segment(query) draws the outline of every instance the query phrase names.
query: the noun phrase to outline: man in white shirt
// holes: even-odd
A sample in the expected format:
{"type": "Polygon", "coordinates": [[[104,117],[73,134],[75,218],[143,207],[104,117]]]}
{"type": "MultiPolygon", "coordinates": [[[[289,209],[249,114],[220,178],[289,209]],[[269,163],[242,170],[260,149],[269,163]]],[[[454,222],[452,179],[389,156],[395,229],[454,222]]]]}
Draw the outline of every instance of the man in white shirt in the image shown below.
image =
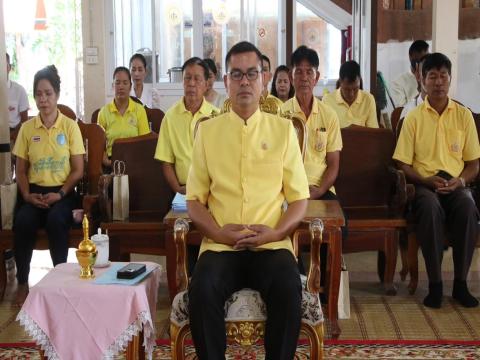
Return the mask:
{"type": "Polygon", "coordinates": [[[28,118],[28,110],[29,106],[28,99],[25,89],[21,85],[9,79],[9,73],[11,69],[10,59],[9,54],[6,54],[7,70],[7,79],[8,99],[9,121],[9,126],[11,130],[15,130],[19,127],[21,123],[25,122],[28,118]]]}
{"type": "Polygon", "coordinates": [[[423,103],[426,96],[426,92],[424,87],[422,86],[421,77],[423,60],[425,59],[425,56],[420,59],[415,72],[415,76],[417,81],[417,88],[418,94],[412,99],[406,103],[401,112],[400,119],[405,118],[409,112],[415,108],[419,105],[423,103]]]}
{"type": "Polygon", "coordinates": [[[405,106],[406,103],[415,98],[418,94],[418,85],[415,73],[418,63],[428,52],[429,47],[428,43],[423,40],[417,40],[412,43],[409,49],[410,71],[401,75],[393,81],[390,86],[390,91],[396,108],[399,107],[405,106]]]}

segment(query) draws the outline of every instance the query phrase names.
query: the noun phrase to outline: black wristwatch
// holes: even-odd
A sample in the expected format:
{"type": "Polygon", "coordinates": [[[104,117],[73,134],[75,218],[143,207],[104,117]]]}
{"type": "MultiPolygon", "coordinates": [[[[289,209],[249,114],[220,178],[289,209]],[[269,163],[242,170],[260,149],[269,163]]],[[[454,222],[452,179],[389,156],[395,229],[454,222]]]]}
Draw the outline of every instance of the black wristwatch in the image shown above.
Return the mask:
{"type": "Polygon", "coordinates": [[[60,196],[62,200],[65,196],[65,192],[63,190],[59,190],[58,193],[60,196]]]}

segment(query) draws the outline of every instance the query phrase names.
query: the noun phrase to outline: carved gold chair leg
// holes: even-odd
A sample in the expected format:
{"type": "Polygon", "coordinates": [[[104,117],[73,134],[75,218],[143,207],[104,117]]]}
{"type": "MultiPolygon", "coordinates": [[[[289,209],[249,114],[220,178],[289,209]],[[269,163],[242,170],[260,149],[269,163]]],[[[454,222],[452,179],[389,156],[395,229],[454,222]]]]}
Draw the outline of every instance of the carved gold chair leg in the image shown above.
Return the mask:
{"type": "Polygon", "coordinates": [[[184,346],[186,337],[190,332],[190,328],[188,324],[181,327],[176,326],[175,324],[171,323],[170,326],[171,348],[171,352],[172,360],[185,360],[185,350],[184,346]]]}
{"type": "Polygon", "coordinates": [[[317,325],[311,325],[302,323],[301,330],[304,334],[306,334],[310,344],[310,359],[319,359],[319,360],[323,359],[323,324],[317,325]]]}

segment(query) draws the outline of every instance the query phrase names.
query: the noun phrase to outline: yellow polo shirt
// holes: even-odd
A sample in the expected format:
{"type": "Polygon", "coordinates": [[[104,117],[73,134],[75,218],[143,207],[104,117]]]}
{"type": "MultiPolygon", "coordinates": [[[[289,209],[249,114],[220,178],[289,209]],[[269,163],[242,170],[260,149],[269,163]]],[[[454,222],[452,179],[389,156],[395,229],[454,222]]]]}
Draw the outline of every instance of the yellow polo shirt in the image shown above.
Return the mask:
{"type": "Polygon", "coordinates": [[[129,104],[127,109],[123,115],[120,114],[115,104],[114,100],[110,103],[102,107],[98,115],[98,124],[102,126],[105,130],[107,142],[107,155],[111,157],[113,142],[117,139],[128,138],[143,135],[150,133],[147,116],[144,107],[131,99],[129,99],[129,104]]]}
{"type": "MultiPolygon", "coordinates": [[[[309,198],[309,188],[294,127],[289,120],[257,110],[246,122],[233,111],[220,115],[201,124],[195,142],[192,157],[192,164],[187,183],[187,200],[196,200],[207,206],[214,219],[219,226],[231,223],[236,224],[263,224],[275,228],[282,214],[282,205],[285,199],[288,203],[309,198]]],[[[216,243],[210,239],[204,238],[201,245],[200,253],[207,250],[218,251],[234,251],[231,246],[216,243]]],[[[291,241],[288,237],[280,241],[264,244],[258,249],[287,249],[293,252],[291,241]]]]}
{"type": "MultiPolygon", "coordinates": [[[[282,113],[289,112],[296,116],[301,118],[306,124],[307,130],[307,143],[304,164],[308,179],[309,184],[319,186],[323,175],[327,167],[326,158],[327,152],[341,151],[342,147],[342,141],[339,123],[336,113],[329,107],[321,102],[314,96],[313,100],[312,110],[308,120],[301,109],[297,99],[294,97],[284,103],[281,109],[282,113]]],[[[335,192],[333,185],[329,190],[335,192]]]]}
{"type": "Polygon", "coordinates": [[[340,89],[338,89],[333,92],[324,95],[322,101],[333,109],[337,114],[341,128],[347,127],[353,125],[363,126],[373,128],[377,128],[379,127],[376,114],[376,107],[374,98],[370,93],[360,90],[358,92],[357,97],[354,102],[350,105],[343,99],[340,89]]]}
{"type": "Polygon", "coordinates": [[[155,153],[154,158],[158,160],[174,164],[177,178],[181,185],[186,184],[188,173],[190,167],[195,125],[198,120],[206,116],[210,116],[214,112],[220,112],[217,108],[204,99],[200,108],[194,115],[186,109],[183,97],[173,105],[166,113],[161,125],[160,132],[155,153]]]}
{"type": "Polygon", "coordinates": [[[404,121],[394,154],[393,158],[411,166],[423,177],[433,176],[441,170],[445,171],[454,177],[458,177],[464,169],[464,162],[480,158],[480,146],[474,121],[470,110],[449,99],[447,107],[440,116],[429,103],[427,97],[423,103],[409,112],[404,121]]]}
{"type": "Polygon", "coordinates": [[[28,175],[27,173],[29,183],[41,186],[60,186],[64,184],[71,171],[70,160],[70,156],[85,154],[82,136],[77,123],[58,112],[57,119],[51,128],[47,129],[42,122],[39,115],[25,122],[21,127],[12,153],[16,156],[28,161],[29,162],[28,175]]]}

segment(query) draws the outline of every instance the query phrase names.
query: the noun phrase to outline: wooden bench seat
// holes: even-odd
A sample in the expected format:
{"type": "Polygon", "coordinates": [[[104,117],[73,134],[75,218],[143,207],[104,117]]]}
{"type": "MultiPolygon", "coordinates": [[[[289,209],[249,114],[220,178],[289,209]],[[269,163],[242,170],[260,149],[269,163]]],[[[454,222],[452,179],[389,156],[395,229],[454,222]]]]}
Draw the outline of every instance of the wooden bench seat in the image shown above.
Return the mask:
{"type": "Polygon", "coordinates": [[[387,294],[395,294],[396,290],[393,284],[398,248],[399,231],[407,225],[403,215],[403,211],[406,201],[406,187],[404,174],[394,168],[392,159],[395,143],[395,138],[391,130],[385,129],[374,129],[355,126],[342,129],[343,147],[340,158],[339,174],[335,183],[336,192],[346,216],[348,235],[342,246],[343,253],[366,251],[379,251],[378,270],[380,279],[384,284],[387,294]]]}
{"type": "Polygon", "coordinates": [[[105,175],[101,177],[100,185],[100,207],[102,211],[102,229],[107,230],[110,238],[110,244],[111,260],[129,261],[131,253],[139,253],[166,256],[164,217],[170,209],[174,195],[163,175],[161,162],[154,159],[154,153],[157,145],[158,135],[154,133],[145,135],[126,139],[120,139],[115,141],[112,148],[112,161],[121,160],[125,162],[126,168],[126,173],[129,177],[129,219],[125,221],[112,221],[112,215],[111,176],[105,175]]]}

